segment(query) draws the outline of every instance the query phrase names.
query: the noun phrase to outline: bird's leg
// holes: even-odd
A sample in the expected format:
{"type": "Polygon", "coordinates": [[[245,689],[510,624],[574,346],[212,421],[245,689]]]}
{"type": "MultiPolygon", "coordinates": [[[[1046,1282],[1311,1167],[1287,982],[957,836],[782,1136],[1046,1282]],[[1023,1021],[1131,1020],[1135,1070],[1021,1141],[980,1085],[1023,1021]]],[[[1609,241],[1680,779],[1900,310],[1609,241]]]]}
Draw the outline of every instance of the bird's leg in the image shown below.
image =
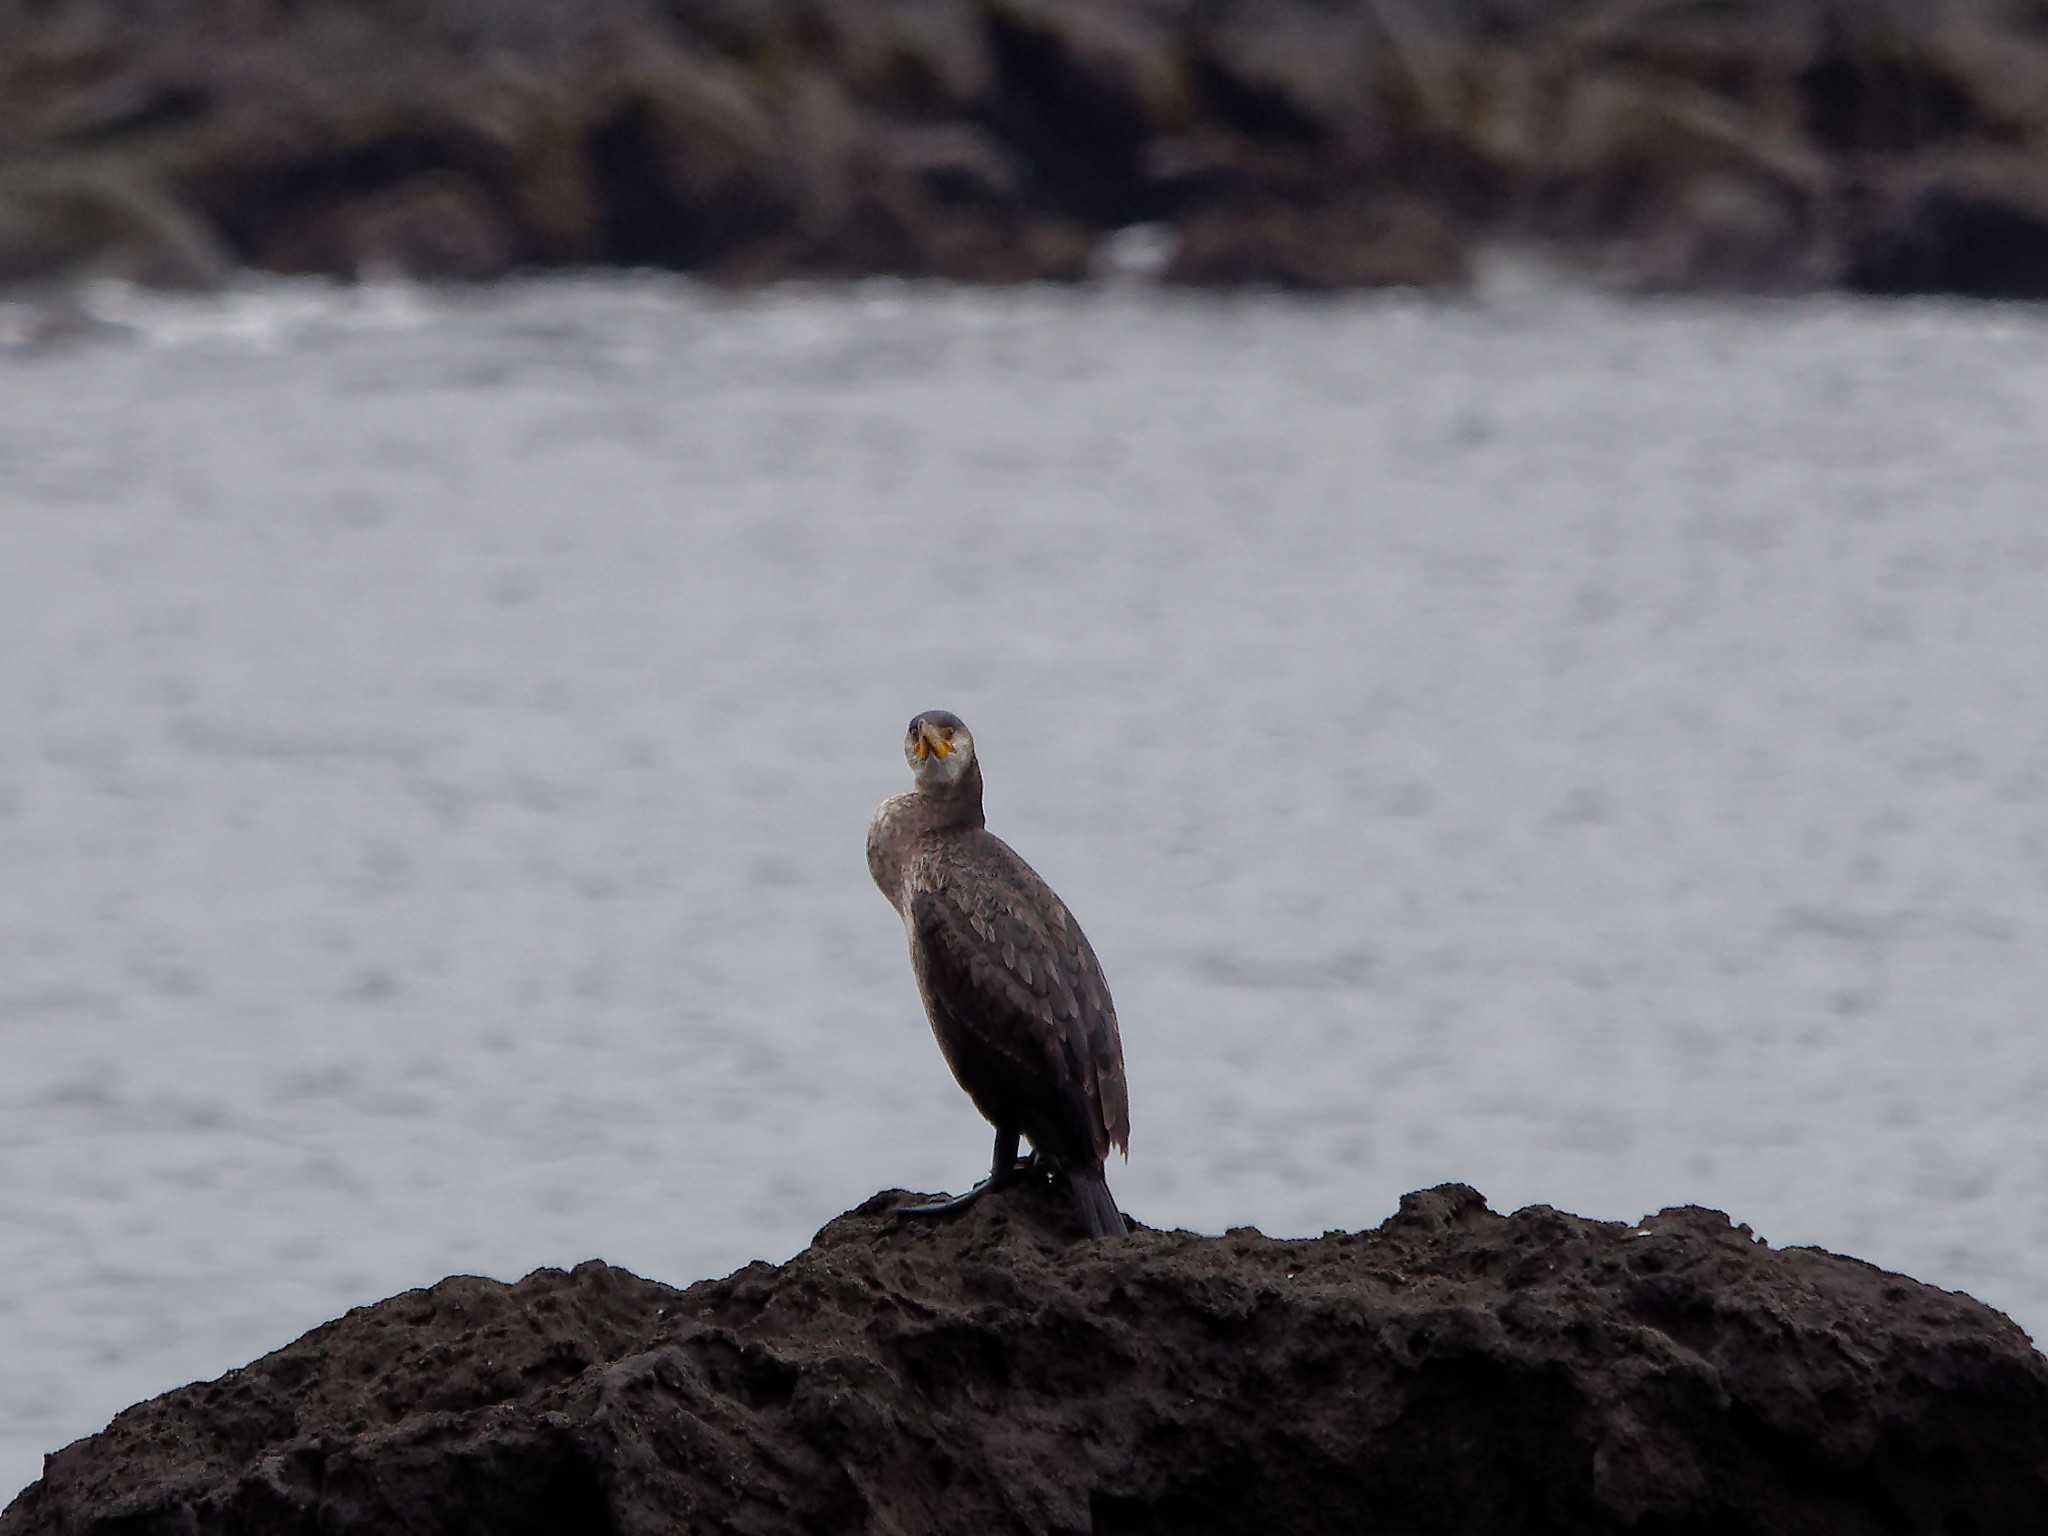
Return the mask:
{"type": "Polygon", "coordinates": [[[951,1213],[965,1208],[986,1191],[1002,1187],[1037,1165],[1036,1149],[1028,1160],[1018,1158],[1019,1133],[1013,1129],[998,1129],[994,1144],[990,1176],[963,1194],[945,1200],[898,1207],[903,1214],[934,1215],[951,1213]]]}

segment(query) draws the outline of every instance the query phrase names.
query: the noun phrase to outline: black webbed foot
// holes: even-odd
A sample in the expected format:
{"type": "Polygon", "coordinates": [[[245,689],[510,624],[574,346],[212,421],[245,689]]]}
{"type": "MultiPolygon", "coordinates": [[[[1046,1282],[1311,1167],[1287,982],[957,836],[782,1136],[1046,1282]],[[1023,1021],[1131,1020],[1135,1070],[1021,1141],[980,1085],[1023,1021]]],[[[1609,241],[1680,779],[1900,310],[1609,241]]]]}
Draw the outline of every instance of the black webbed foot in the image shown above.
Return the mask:
{"type": "Polygon", "coordinates": [[[933,1216],[955,1213],[966,1208],[992,1187],[1000,1187],[992,1178],[977,1184],[963,1194],[936,1201],[903,1205],[896,1208],[898,1215],[933,1216]]]}
{"type": "Polygon", "coordinates": [[[962,1194],[941,1200],[897,1207],[897,1213],[909,1215],[945,1215],[963,1210],[988,1191],[1001,1188],[1037,1171],[1040,1166],[1040,1156],[1036,1149],[1023,1158],[1017,1155],[1019,1136],[1015,1131],[997,1131],[990,1176],[962,1194]]]}

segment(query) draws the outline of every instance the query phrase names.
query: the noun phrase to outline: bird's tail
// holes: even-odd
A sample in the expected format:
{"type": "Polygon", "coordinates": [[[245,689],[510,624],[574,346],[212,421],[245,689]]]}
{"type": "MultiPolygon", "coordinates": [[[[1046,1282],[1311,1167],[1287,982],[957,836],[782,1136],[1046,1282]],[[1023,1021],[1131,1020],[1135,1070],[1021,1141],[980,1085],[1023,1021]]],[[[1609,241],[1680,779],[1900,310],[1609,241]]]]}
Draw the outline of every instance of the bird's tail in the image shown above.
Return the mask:
{"type": "Polygon", "coordinates": [[[1068,1169],[1068,1178],[1078,1214],[1090,1237],[1096,1238],[1126,1235],[1127,1228],[1107,1185],[1103,1170],[1100,1166],[1068,1169]]]}

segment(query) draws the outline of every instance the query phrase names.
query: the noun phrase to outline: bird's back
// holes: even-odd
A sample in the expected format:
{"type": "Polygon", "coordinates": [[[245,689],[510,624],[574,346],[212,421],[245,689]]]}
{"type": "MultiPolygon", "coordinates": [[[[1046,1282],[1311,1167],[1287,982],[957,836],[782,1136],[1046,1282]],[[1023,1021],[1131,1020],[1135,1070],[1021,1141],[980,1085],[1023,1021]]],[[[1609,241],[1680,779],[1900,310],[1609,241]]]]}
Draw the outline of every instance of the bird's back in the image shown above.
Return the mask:
{"type": "Polygon", "coordinates": [[[1127,1149],[1129,1122],[1120,1033],[1106,978],[1087,936],[1059,896],[1013,848],[983,827],[929,833],[918,839],[905,864],[906,918],[921,989],[941,1044],[963,1085],[993,1120],[997,1109],[1016,1114],[1033,1143],[1065,1159],[1099,1163],[1112,1147],[1127,1149]],[[1012,1101],[996,1107],[982,1101],[991,1095],[1012,1101]]]}

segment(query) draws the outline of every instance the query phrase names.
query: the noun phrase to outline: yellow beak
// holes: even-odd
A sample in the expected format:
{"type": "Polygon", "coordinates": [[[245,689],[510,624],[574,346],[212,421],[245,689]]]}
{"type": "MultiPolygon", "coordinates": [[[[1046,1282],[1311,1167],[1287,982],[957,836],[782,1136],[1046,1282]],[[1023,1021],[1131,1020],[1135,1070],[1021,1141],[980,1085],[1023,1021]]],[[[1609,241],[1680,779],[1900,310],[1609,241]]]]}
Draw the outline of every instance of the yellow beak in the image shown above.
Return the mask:
{"type": "Polygon", "coordinates": [[[944,740],[934,728],[926,726],[921,729],[915,752],[917,759],[921,762],[934,755],[943,760],[955,750],[952,745],[944,740]]]}

